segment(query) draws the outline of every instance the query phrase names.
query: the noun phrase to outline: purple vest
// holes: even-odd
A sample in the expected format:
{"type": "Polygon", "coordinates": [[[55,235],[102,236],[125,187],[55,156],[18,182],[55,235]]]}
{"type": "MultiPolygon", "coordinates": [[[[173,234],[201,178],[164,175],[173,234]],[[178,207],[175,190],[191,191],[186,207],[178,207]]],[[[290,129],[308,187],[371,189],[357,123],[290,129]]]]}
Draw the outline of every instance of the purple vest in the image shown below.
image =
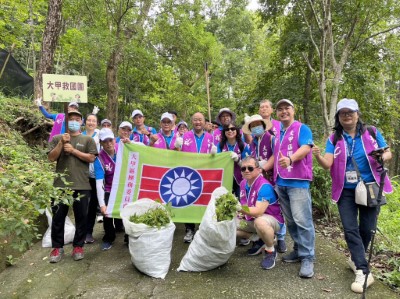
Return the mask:
{"type": "Polygon", "coordinates": [[[159,138],[158,139],[153,145],[153,147],[163,149],[167,149],[174,150],[175,148],[174,144],[177,137],[177,134],[174,134],[174,132],[170,132],[174,135],[173,136],[170,143],[169,148],[166,141],[162,133],[158,133],[155,135],[159,138]]]}
{"type": "Polygon", "coordinates": [[[186,132],[183,136],[183,141],[182,150],[183,152],[204,153],[210,153],[212,145],[213,145],[213,136],[209,133],[204,131],[205,136],[203,138],[201,146],[200,151],[197,150],[196,140],[195,138],[195,134],[193,130],[186,132]]]}
{"type": "MultiPolygon", "coordinates": [[[[255,207],[257,202],[258,194],[261,188],[264,184],[268,184],[272,186],[261,174],[255,180],[251,186],[248,195],[246,193],[246,187],[247,181],[243,180],[240,185],[240,203],[243,205],[248,205],[248,207],[255,207]]],[[[281,225],[284,221],[278,200],[274,203],[268,205],[268,207],[264,213],[265,214],[273,216],[281,225]]],[[[245,215],[245,220],[254,220],[254,217],[249,216],[245,215]]]]}
{"type": "MultiPolygon", "coordinates": [[[[343,189],[345,181],[345,176],[347,156],[347,150],[344,138],[340,139],[342,140],[338,140],[335,146],[333,163],[330,169],[332,180],[332,200],[336,203],[339,199],[343,189]]],[[[376,141],[370,134],[367,129],[361,137],[362,145],[372,173],[375,180],[379,185],[380,179],[380,174],[376,171],[379,165],[375,159],[366,154],[378,148],[378,145],[376,141]]],[[[393,189],[388,175],[385,176],[384,190],[385,193],[392,193],[393,189]]],[[[333,134],[329,138],[333,145],[334,135],[333,134]]],[[[376,133],[376,129],[374,126],[373,129],[376,133]]]]}
{"type": "Polygon", "coordinates": [[[286,168],[279,166],[279,152],[282,152],[283,156],[290,156],[294,153],[300,148],[299,143],[299,137],[300,129],[302,124],[296,120],[287,128],[284,134],[282,141],[280,141],[280,137],[276,138],[275,137],[274,163],[274,181],[276,181],[278,174],[281,178],[286,179],[307,180],[311,181],[313,177],[312,170],[312,151],[309,152],[306,157],[299,161],[293,162],[293,164],[286,168]]]}
{"type": "MultiPolygon", "coordinates": [[[[267,160],[273,155],[272,146],[272,135],[267,131],[260,137],[262,138],[258,138],[258,145],[257,143],[253,141],[250,146],[251,156],[259,160],[267,160]]],[[[254,137],[254,139],[256,138],[258,137],[254,137]]]]}
{"type": "Polygon", "coordinates": [[[274,119],[271,119],[272,124],[272,128],[270,129],[274,134],[276,138],[279,138],[280,134],[281,122],[278,121],[274,119]]]}
{"type": "MultiPolygon", "coordinates": [[[[243,179],[239,164],[239,162],[241,159],[241,152],[239,147],[237,143],[236,143],[234,147],[233,152],[237,153],[239,157],[239,161],[238,162],[234,162],[234,178],[237,184],[238,184],[239,186],[243,179]]],[[[227,144],[226,143],[224,147],[221,151],[221,152],[225,152],[229,151],[227,144]]]]}
{"type": "Polygon", "coordinates": [[[105,174],[104,183],[104,188],[105,192],[111,192],[112,183],[115,169],[115,163],[113,159],[109,155],[106,151],[102,150],[101,150],[98,156],[101,165],[103,169],[105,174]]]}
{"type": "Polygon", "coordinates": [[[219,142],[220,144],[221,139],[222,131],[218,128],[214,130],[213,133],[213,137],[214,145],[218,146],[219,142]]]}
{"type": "Polygon", "coordinates": [[[57,114],[57,115],[53,125],[52,130],[49,137],[49,142],[52,140],[55,135],[61,134],[62,128],[64,122],[65,114],[61,113],[57,114]]]}

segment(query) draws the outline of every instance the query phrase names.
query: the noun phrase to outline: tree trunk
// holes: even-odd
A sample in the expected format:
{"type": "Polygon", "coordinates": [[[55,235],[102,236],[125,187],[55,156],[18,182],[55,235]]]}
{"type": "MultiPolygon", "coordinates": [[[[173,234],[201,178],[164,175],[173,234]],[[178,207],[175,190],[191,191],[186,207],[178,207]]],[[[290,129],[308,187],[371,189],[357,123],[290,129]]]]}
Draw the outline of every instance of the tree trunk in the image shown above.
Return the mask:
{"type": "Polygon", "coordinates": [[[34,98],[42,97],[43,92],[42,85],[42,74],[52,73],[53,68],[54,56],[62,26],[62,0],[49,0],[47,19],[45,28],[43,36],[40,59],[35,79],[34,88],[34,98]]]}
{"type": "MultiPolygon", "coordinates": [[[[311,87],[312,73],[311,68],[307,67],[305,79],[304,100],[303,104],[304,112],[304,118],[303,122],[307,124],[311,123],[310,122],[309,119],[309,105],[311,98],[311,87]]],[[[308,61],[310,61],[311,63],[314,54],[314,50],[312,46],[312,44],[308,52],[308,61]]]]}
{"type": "Polygon", "coordinates": [[[119,95],[118,76],[118,67],[121,60],[121,47],[119,41],[115,48],[111,54],[110,58],[107,65],[106,75],[106,79],[108,91],[107,112],[107,118],[112,122],[114,127],[117,128],[118,124],[118,99],[119,95]]]}

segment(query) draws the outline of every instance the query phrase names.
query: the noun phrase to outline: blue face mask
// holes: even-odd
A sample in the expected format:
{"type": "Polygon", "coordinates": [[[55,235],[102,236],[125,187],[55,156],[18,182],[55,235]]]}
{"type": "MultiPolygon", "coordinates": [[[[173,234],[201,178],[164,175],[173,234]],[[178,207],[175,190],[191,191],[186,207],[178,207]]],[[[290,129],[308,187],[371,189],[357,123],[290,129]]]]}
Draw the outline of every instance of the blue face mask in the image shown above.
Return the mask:
{"type": "Polygon", "coordinates": [[[258,126],[251,128],[251,133],[256,136],[257,136],[257,137],[262,135],[264,132],[265,131],[263,126],[261,125],[259,126],[258,126]]]}
{"type": "Polygon", "coordinates": [[[68,128],[71,132],[75,132],[79,131],[81,126],[79,122],[75,120],[71,121],[69,121],[68,124],[68,128]]]}

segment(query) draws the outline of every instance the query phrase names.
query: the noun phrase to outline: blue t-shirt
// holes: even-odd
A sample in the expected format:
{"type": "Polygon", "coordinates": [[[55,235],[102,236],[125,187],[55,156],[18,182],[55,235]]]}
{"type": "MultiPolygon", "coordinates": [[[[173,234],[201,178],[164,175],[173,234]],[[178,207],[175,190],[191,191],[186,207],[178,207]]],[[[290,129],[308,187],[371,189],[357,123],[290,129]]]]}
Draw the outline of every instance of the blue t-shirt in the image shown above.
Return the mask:
{"type": "Polygon", "coordinates": [[[198,134],[194,134],[196,143],[197,152],[199,153],[201,149],[202,142],[204,138],[205,135],[204,132],[203,133],[200,137],[198,136],[196,135],[198,134]]]}
{"type": "Polygon", "coordinates": [[[167,136],[163,133],[161,133],[164,138],[166,143],[167,143],[167,148],[170,148],[170,146],[172,139],[174,136],[174,131],[171,131],[171,135],[169,136],[167,136]]]}
{"type": "MultiPolygon", "coordinates": [[[[278,175],[276,182],[277,185],[281,186],[299,188],[309,188],[310,182],[311,181],[306,180],[284,179],[282,178],[278,175]]],[[[313,141],[312,132],[310,128],[306,125],[302,124],[300,128],[299,137],[299,146],[308,145],[313,146],[313,141]]],[[[283,127],[283,124],[281,123],[280,137],[280,141],[282,141],[285,131],[283,127]]]]}
{"type": "MultiPolygon", "coordinates": [[[[139,136],[139,141],[143,143],[144,143],[144,134],[138,133],[136,126],[135,128],[134,126],[133,131],[134,132],[138,134],[139,136]]],[[[145,125],[146,126],[144,126],[147,131],[149,131],[149,133],[153,135],[158,133],[157,132],[156,129],[151,127],[151,128],[145,125]]],[[[133,134],[134,133],[132,133],[130,137],[131,140],[133,140],[133,134]]]]}
{"type": "MultiPolygon", "coordinates": [[[[52,119],[54,122],[56,119],[58,114],[52,114],[47,111],[43,106],[39,106],[39,109],[44,116],[49,119],[52,119]]],[[[63,121],[63,122],[60,134],[64,134],[65,132],[65,121],[63,121]]]]}
{"type": "MultiPolygon", "coordinates": [[[[259,202],[263,202],[268,201],[270,205],[271,204],[274,204],[277,200],[277,199],[276,195],[272,186],[268,184],[263,184],[258,193],[257,201],[259,202]]],[[[248,194],[250,190],[250,185],[249,187],[246,183],[245,188],[247,197],[248,195],[248,194]]]]}
{"type": "MultiPolygon", "coordinates": [[[[355,160],[363,181],[368,182],[373,182],[374,178],[370,168],[368,160],[365,154],[365,151],[362,144],[361,136],[358,132],[354,139],[349,135],[345,132],[343,132],[343,136],[345,141],[346,146],[347,156],[346,171],[355,170],[351,157],[354,157],[355,160]],[[354,143],[354,150],[353,147],[353,141],[354,143]]],[[[383,147],[387,146],[387,144],[381,133],[377,129],[376,136],[376,140],[379,147],[383,147]]],[[[328,139],[326,145],[326,153],[334,154],[334,146],[332,142],[328,139]]],[[[348,183],[345,175],[345,181],[344,188],[349,189],[355,189],[357,184],[358,183],[348,183]]]]}

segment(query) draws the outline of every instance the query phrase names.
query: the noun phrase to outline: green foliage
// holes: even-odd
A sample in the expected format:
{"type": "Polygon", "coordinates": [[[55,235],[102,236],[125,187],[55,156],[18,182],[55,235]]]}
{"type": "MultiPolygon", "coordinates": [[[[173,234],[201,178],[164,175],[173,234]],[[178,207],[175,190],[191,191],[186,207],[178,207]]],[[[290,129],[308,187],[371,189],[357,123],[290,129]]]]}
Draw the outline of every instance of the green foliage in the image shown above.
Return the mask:
{"type": "Polygon", "coordinates": [[[313,207],[319,210],[323,215],[329,219],[331,219],[333,215],[334,211],[333,206],[331,199],[331,179],[329,171],[325,170],[319,165],[314,158],[313,165],[313,180],[311,184],[311,195],[313,203],[313,207]]]}
{"type": "Polygon", "coordinates": [[[400,286],[400,259],[396,258],[391,258],[388,263],[390,267],[392,267],[394,270],[390,272],[384,273],[383,274],[383,275],[389,284],[395,287],[399,288],[400,286]]]}
{"type": "Polygon", "coordinates": [[[236,215],[237,211],[238,201],[236,197],[231,193],[226,193],[217,198],[216,199],[215,203],[217,220],[218,222],[227,220],[228,221],[232,220],[236,215]]]}
{"type": "Polygon", "coordinates": [[[171,219],[171,216],[167,209],[161,206],[158,206],[158,207],[151,209],[140,215],[135,214],[131,216],[130,215],[129,221],[133,222],[134,223],[142,223],[147,225],[151,227],[154,227],[160,229],[170,223],[171,219]]]}
{"type": "Polygon", "coordinates": [[[22,116],[17,113],[18,107],[22,111],[25,118],[30,118],[25,108],[26,102],[16,99],[6,99],[0,95],[0,107],[11,107],[10,111],[5,111],[0,108],[0,122],[2,129],[0,132],[0,194],[1,198],[0,213],[0,241],[0,249],[9,246],[21,252],[29,248],[36,239],[40,238],[37,219],[44,209],[49,206],[52,198],[68,204],[72,201],[71,191],[62,192],[63,190],[53,187],[53,181],[56,176],[53,170],[53,165],[48,162],[45,154],[40,148],[30,148],[24,141],[19,133],[11,129],[5,121],[22,116]]]}
{"type": "Polygon", "coordinates": [[[386,195],[387,199],[387,204],[381,207],[381,211],[378,220],[378,226],[383,235],[387,238],[382,238],[382,242],[384,246],[384,249],[399,253],[400,251],[400,236],[399,232],[400,222],[400,188],[399,177],[397,177],[391,180],[394,188],[394,193],[386,195]]]}

